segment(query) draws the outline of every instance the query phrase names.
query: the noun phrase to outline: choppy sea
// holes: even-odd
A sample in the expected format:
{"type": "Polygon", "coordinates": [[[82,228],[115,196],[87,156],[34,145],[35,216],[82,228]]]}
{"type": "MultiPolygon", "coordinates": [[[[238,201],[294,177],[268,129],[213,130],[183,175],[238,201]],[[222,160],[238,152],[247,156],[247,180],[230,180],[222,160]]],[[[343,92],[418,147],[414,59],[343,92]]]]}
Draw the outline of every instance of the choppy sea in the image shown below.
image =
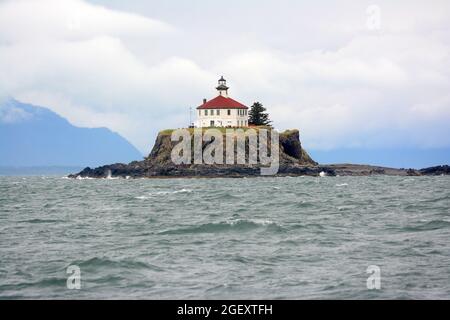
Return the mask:
{"type": "Polygon", "coordinates": [[[450,299],[450,177],[314,177],[226,179],[94,179],[77,180],[43,176],[39,177],[0,177],[0,299],[119,299],[354,299],[450,299]],[[79,270],[79,281],[73,277],[72,266],[79,270]],[[79,283],[79,289],[68,289],[73,283],[79,283]]]}

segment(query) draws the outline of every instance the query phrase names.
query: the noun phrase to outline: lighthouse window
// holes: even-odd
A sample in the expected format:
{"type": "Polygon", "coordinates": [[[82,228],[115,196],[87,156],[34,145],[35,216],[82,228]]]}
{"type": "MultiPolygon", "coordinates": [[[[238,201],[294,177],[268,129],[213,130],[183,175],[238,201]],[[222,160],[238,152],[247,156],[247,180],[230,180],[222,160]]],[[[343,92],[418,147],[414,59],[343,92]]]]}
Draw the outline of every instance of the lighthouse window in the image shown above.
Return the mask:
{"type": "Polygon", "coordinates": [[[208,110],[205,110],[205,116],[209,115],[208,114],[208,110]]]}
{"type": "Polygon", "coordinates": [[[211,116],[215,115],[214,114],[214,110],[211,110],[211,116]]]}
{"type": "Polygon", "coordinates": [[[230,116],[231,114],[231,110],[228,109],[227,111],[227,115],[230,116]]]}
{"type": "Polygon", "coordinates": [[[220,110],[218,110],[220,109],[216,110],[216,115],[219,116],[220,116],[220,110]]]}

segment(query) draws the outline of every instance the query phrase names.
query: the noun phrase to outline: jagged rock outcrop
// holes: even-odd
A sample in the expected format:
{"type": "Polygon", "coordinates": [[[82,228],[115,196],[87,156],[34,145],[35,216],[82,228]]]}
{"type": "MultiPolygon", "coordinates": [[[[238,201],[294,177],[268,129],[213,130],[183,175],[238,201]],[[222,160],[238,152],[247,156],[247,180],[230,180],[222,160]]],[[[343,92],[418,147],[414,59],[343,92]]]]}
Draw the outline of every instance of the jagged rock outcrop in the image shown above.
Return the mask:
{"type": "MultiPolygon", "coordinates": [[[[239,165],[215,164],[211,165],[203,164],[189,164],[175,165],[171,158],[172,149],[178,142],[171,141],[171,136],[172,130],[164,130],[158,134],[153,148],[148,156],[142,161],[135,161],[128,164],[117,163],[92,169],[87,167],[79,173],[69,176],[74,178],[79,177],[94,177],[98,178],[111,176],[114,177],[120,176],[125,178],[169,176],[178,176],[182,177],[190,176],[194,177],[213,176],[239,177],[244,176],[255,176],[260,175],[260,168],[266,166],[260,165],[258,157],[258,164],[250,165],[239,165]]],[[[278,173],[284,175],[288,174],[299,175],[317,175],[323,171],[330,175],[334,175],[334,171],[327,168],[321,168],[308,154],[302,147],[300,142],[298,130],[289,130],[279,134],[279,161],[280,165],[278,173]]],[[[269,137],[266,148],[271,150],[271,142],[269,137]]],[[[248,140],[246,146],[246,159],[248,162],[248,140]]],[[[209,142],[203,142],[202,148],[205,149],[209,142]]],[[[191,128],[191,136],[194,131],[191,128]]]]}
{"type": "MultiPolygon", "coordinates": [[[[299,130],[288,130],[279,134],[279,148],[280,162],[286,164],[309,165],[318,165],[307,153],[302,147],[299,137],[299,130]]],[[[149,165],[156,166],[165,165],[163,166],[172,165],[171,152],[173,148],[178,142],[171,142],[171,136],[172,130],[166,130],[159,133],[152,150],[146,160],[149,165]]],[[[271,150],[271,143],[269,138],[266,145],[267,149],[271,150]]],[[[208,143],[209,142],[203,142],[202,149],[204,150],[208,143]]],[[[247,146],[246,155],[248,155],[248,138],[246,141],[247,146]]],[[[236,147],[233,151],[236,159],[236,147]]],[[[225,147],[224,145],[223,155],[225,158],[225,147]]],[[[234,141],[236,144],[236,137],[234,137],[234,141]]],[[[224,144],[226,144],[225,141],[225,135],[224,138],[224,144]]],[[[192,163],[193,161],[193,155],[192,157],[192,163]]],[[[191,131],[191,137],[192,135],[192,130],[191,131]]]]}

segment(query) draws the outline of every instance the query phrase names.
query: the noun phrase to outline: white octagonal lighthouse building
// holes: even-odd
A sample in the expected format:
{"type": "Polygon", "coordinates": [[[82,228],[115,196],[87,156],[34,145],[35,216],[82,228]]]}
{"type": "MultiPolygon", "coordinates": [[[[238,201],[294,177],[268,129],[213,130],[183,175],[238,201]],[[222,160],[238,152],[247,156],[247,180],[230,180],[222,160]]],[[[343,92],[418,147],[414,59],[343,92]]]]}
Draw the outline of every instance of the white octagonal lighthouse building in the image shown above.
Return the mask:
{"type": "Polygon", "coordinates": [[[248,107],[241,103],[229,97],[228,92],[229,87],[226,86],[226,81],[223,76],[219,79],[217,88],[219,95],[215,98],[208,101],[204,98],[203,104],[197,107],[197,127],[244,127],[248,126],[248,107]]]}

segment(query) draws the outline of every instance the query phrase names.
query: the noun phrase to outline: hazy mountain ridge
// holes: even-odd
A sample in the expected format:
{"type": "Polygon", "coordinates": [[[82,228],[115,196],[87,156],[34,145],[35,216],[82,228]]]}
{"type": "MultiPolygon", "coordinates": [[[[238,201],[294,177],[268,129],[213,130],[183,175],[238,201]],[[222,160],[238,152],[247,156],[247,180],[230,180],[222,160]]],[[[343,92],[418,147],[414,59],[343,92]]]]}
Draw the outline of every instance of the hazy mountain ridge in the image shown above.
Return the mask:
{"type": "Polygon", "coordinates": [[[0,166],[28,167],[33,166],[77,166],[98,165],[111,162],[128,162],[142,158],[141,153],[130,143],[120,135],[106,128],[83,128],[74,126],[67,120],[48,109],[23,103],[13,99],[8,99],[0,103],[0,166]]]}

